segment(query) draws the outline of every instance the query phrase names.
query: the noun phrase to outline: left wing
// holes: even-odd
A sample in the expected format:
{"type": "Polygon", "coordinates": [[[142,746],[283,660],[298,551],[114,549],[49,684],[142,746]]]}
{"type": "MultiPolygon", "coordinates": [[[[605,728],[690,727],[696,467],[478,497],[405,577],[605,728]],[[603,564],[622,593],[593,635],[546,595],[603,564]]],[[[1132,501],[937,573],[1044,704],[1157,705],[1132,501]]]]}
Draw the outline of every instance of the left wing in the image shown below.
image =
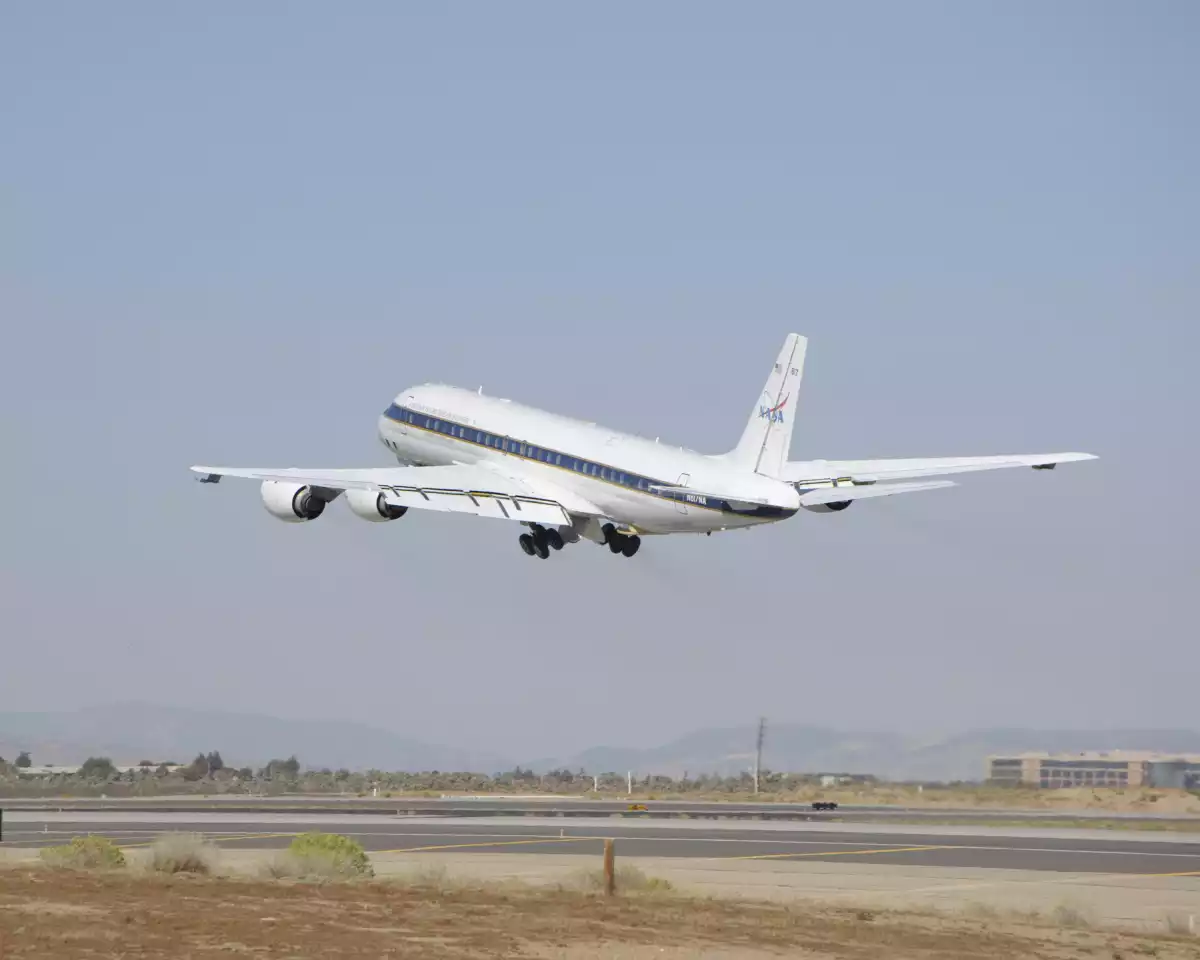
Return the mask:
{"type": "Polygon", "coordinates": [[[504,475],[482,467],[470,465],[345,469],[255,468],[195,466],[191,468],[203,482],[216,482],[223,476],[305,485],[334,491],[365,490],[382,493],[389,505],[448,512],[455,512],[544,524],[571,524],[568,511],[587,513],[595,509],[584,501],[577,501],[558,490],[540,489],[525,479],[504,475]]]}
{"type": "Polygon", "coordinates": [[[1034,469],[1052,469],[1059,463],[1096,459],[1095,455],[1075,452],[976,457],[828,461],[824,460],[788,462],[785,466],[781,479],[799,486],[819,485],[833,481],[850,481],[861,485],[883,480],[916,479],[968,472],[1018,467],[1030,467],[1034,469]]]}

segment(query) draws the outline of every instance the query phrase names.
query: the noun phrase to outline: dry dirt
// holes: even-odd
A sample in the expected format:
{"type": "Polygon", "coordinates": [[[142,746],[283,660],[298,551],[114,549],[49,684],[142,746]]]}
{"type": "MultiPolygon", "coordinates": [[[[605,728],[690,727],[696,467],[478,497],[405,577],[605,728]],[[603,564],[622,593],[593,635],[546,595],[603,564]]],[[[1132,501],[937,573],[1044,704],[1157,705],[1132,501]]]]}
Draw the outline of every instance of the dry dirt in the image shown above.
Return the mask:
{"type": "Polygon", "coordinates": [[[135,958],[142,960],[187,960],[233,954],[261,958],[395,958],[435,960],[481,957],[658,960],[763,958],[772,957],[913,960],[1012,960],[1016,958],[1134,960],[1144,956],[1169,960],[1200,960],[1200,938],[1136,936],[988,918],[955,919],[910,913],[816,908],[804,905],[655,896],[616,898],[515,884],[464,886],[402,884],[383,882],[317,885],[224,878],[160,877],[132,872],[86,873],[26,868],[0,870],[0,960],[135,958]]]}

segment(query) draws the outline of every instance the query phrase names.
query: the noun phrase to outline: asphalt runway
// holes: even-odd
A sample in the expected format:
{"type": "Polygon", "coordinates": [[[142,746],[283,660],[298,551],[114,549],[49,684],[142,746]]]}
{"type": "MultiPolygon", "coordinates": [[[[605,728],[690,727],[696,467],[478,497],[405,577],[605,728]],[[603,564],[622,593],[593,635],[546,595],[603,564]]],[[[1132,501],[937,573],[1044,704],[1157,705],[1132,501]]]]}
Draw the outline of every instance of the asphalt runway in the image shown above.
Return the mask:
{"type": "Polygon", "coordinates": [[[629,800],[595,800],[564,796],[398,797],[394,798],[327,795],[258,797],[247,794],[204,797],[7,799],[0,802],[6,811],[52,810],[84,812],[137,811],[147,813],[190,813],[224,812],[250,816],[262,813],[320,814],[397,814],[485,818],[500,816],[554,816],[568,818],[621,817],[641,819],[731,819],[814,822],[881,822],[895,821],[943,823],[954,821],[989,823],[1029,820],[1078,824],[1090,820],[1136,822],[1169,828],[1173,824],[1195,826],[1200,817],[1094,811],[909,807],[869,805],[842,805],[835,811],[814,811],[810,804],[764,802],[758,803],[673,800],[640,801],[647,809],[632,812],[629,800]]]}
{"type": "Polygon", "coordinates": [[[500,818],[468,821],[439,817],[327,816],[197,814],[151,815],[132,813],[88,815],[16,811],[6,813],[2,846],[29,848],[63,843],[71,837],[89,833],[107,836],[123,846],[144,846],[164,832],[200,833],[225,848],[264,849],[285,847],[295,834],[314,829],[351,835],[370,852],[508,853],[575,854],[598,853],[604,838],[614,838],[621,856],[695,858],[728,860],[832,861],[886,864],[1166,876],[1200,876],[1200,835],[1160,834],[1142,836],[1109,832],[988,828],[858,824],[739,823],[735,821],[567,820],[551,817],[500,818]]]}

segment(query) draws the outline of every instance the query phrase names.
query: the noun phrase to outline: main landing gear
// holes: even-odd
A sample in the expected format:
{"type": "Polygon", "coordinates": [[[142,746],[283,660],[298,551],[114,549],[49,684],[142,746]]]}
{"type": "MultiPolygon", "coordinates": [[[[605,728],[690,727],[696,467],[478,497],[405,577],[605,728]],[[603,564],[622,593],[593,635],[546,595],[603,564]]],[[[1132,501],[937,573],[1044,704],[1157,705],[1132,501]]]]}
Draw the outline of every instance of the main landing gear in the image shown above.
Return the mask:
{"type": "MultiPolygon", "coordinates": [[[[539,524],[529,524],[529,531],[520,535],[518,539],[522,551],[527,555],[547,559],[552,551],[562,550],[565,541],[558,529],[544,527],[539,524]]],[[[601,529],[603,537],[602,543],[608,546],[610,552],[628,557],[634,556],[640,548],[641,540],[637,534],[623,534],[611,523],[605,523],[601,529]]],[[[579,536],[575,536],[571,542],[576,542],[579,536]]]]}
{"type": "Polygon", "coordinates": [[[562,536],[557,530],[544,528],[540,525],[531,525],[529,533],[520,535],[519,542],[521,548],[526,554],[531,556],[535,555],[542,559],[548,558],[551,549],[557,551],[563,549],[564,543],[562,536]]]}
{"type": "Polygon", "coordinates": [[[620,554],[626,557],[632,557],[637,553],[641,543],[640,537],[636,535],[628,535],[620,533],[613,524],[607,523],[602,528],[606,543],[613,554],[620,554]]]}

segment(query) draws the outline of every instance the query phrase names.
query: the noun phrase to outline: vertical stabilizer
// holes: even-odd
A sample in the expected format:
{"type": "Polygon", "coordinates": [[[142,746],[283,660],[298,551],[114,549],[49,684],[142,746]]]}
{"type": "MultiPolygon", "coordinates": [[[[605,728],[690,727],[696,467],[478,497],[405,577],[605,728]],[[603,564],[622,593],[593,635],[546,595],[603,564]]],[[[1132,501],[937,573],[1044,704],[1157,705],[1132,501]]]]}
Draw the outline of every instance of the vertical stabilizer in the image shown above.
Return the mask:
{"type": "Polygon", "coordinates": [[[788,458],[798,391],[801,380],[807,344],[807,338],[794,333],[788,335],[755,405],[738,445],[728,456],[729,460],[750,470],[772,477],[780,477],[788,458]]]}

